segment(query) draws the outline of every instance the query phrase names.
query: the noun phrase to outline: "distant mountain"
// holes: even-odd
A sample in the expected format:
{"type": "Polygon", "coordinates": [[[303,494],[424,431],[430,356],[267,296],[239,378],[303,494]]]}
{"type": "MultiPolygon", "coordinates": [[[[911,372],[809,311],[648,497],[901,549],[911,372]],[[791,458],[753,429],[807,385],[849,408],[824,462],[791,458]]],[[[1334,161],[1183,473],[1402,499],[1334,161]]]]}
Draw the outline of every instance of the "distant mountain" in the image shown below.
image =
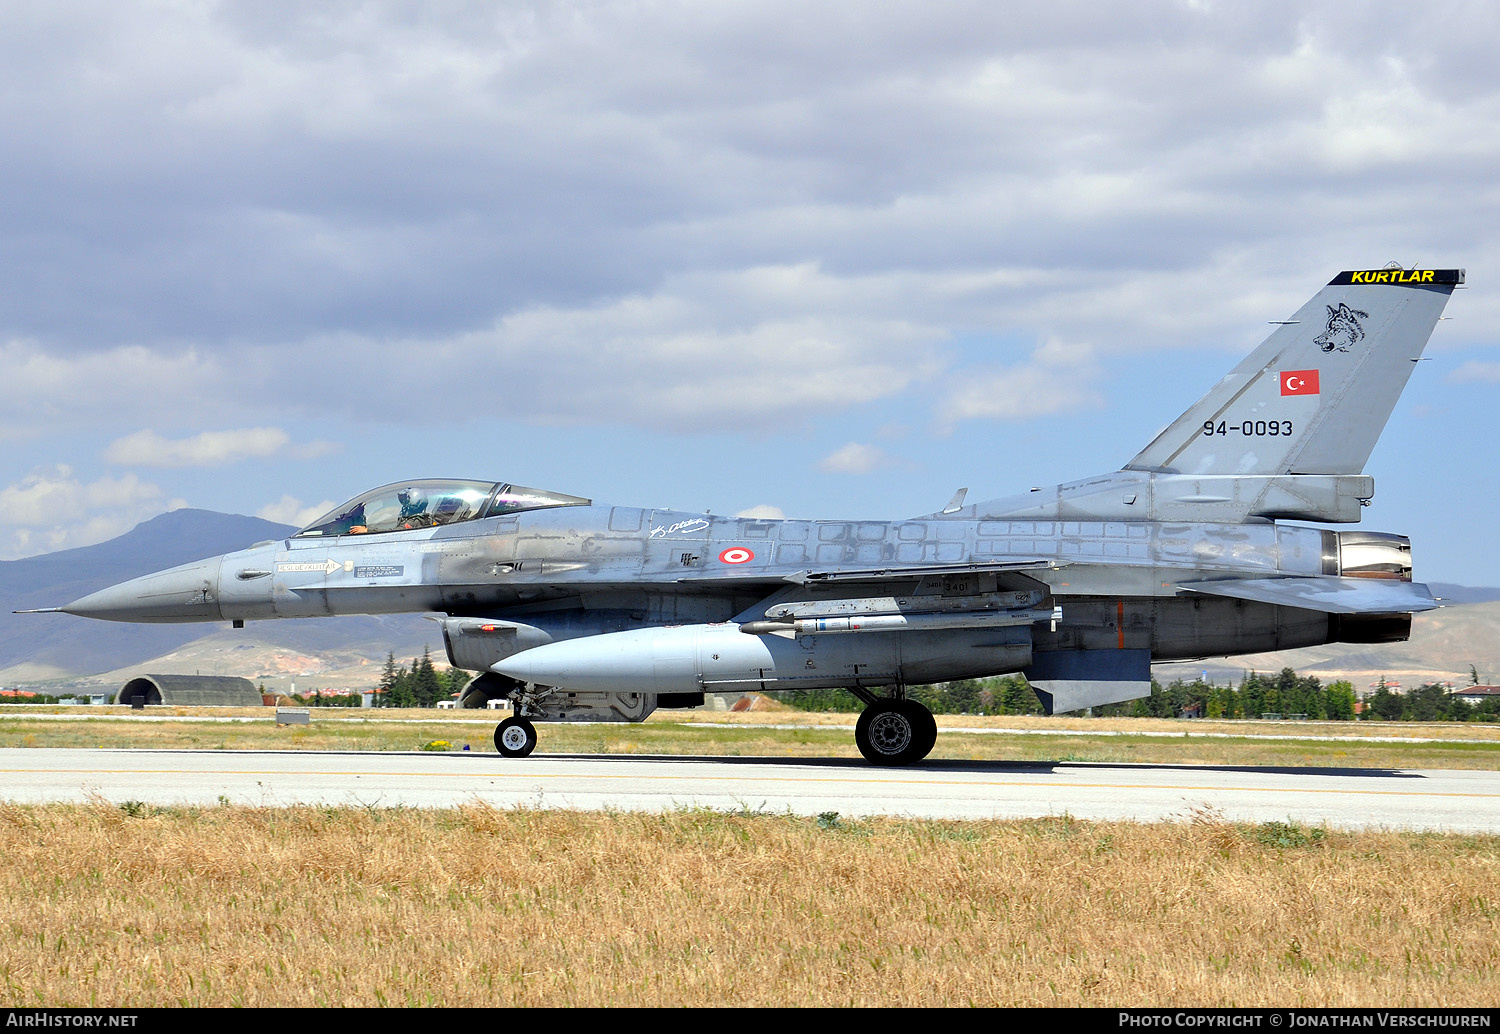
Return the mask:
{"type": "MultiPolygon", "coordinates": [[[[226,629],[226,623],[149,625],[92,620],[61,614],[16,615],[13,610],[59,606],[117,582],[291,534],[296,528],[253,517],[182,508],[145,521],[127,533],[104,543],[0,563],[0,671],[26,670],[28,679],[48,675],[79,675],[110,671],[156,658],[226,629]]],[[[402,656],[432,637],[433,624],[413,615],[393,618],[335,618],[255,623],[256,638],[310,654],[357,642],[384,658],[383,643],[402,656]]]]}
{"type": "Polygon", "coordinates": [[[1429,588],[1434,595],[1446,603],[1457,604],[1483,603],[1500,601],[1500,588],[1492,587],[1472,587],[1450,583],[1428,582],[1429,588]]]}
{"type": "MultiPolygon", "coordinates": [[[[1415,616],[1409,641],[1389,644],[1332,644],[1282,652],[1152,665],[1155,677],[1164,683],[1179,678],[1190,680],[1205,673],[1214,683],[1239,682],[1247,671],[1274,672],[1288,667],[1323,680],[1349,679],[1361,690],[1383,677],[1399,681],[1406,688],[1432,682],[1469,683],[1473,666],[1483,684],[1500,683],[1500,602],[1492,602],[1454,603],[1415,616]]],[[[1454,598],[1432,586],[1436,595],[1454,598]]]]}

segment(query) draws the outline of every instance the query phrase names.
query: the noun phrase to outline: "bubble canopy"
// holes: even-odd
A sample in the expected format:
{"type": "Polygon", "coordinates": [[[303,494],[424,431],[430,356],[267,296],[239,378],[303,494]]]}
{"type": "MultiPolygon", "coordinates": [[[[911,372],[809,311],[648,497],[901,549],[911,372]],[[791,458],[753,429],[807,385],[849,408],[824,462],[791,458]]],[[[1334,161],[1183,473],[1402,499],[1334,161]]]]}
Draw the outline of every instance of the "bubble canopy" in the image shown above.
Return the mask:
{"type": "Polygon", "coordinates": [[[426,528],[535,509],[590,504],[588,499],[506,483],[450,479],[419,479],[395,483],[371,490],[335,508],[303,528],[294,537],[322,537],[371,534],[426,528]]]}

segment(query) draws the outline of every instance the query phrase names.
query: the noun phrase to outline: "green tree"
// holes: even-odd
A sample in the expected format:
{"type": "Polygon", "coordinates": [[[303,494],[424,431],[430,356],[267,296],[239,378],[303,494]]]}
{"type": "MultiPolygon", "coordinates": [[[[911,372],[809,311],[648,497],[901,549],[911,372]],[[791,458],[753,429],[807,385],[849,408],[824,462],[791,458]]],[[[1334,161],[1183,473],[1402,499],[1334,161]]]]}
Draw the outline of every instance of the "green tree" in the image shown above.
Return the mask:
{"type": "Polygon", "coordinates": [[[424,648],[424,653],[420,660],[413,660],[411,692],[417,707],[434,707],[443,690],[431,661],[430,648],[424,648]]]}
{"type": "Polygon", "coordinates": [[[1472,705],[1469,720],[1473,721],[1490,722],[1500,721],[1500,700],[1489,698],[1476,705],[1472,705]]]}
{"type": "Polygon", "coordinates": [[[1204,716],[1211,719],[1221,719],[1233,716],[1228,707],[1233,706],[1226,700],[1226,695],[1222,689],[1215,687],[1207,695],[1204,716]]]}
{"type": "Polygon", "coordinates": [[[778,691],[768,694],[773,698],[799,709],[811,711],[852,712],[862,711],[865,705],[851,693],[842,689],[812,689],[814,690],[778,691]]]}
{"type": "Polygon", "coordinates": [[[1267,706],[1266,686],[1261,676],[1253,671],[1246,674],[1241,683],[1239,691],[1243,716],[1247,718],[1259,718],[1262,713],[1273,709],[1267,706]]]}
{"type": "Polygon", "coordinates": [[[1355,690],[1351,683],[1342,680],[1331,683],[1324,691],[1324,714],[1326,718],[1339,721],[1353,720],[1355,716],[1355,690]]]}
{"type": "Polygon", "coordinates": [[[1039,714],[1044,710],[1035,692],[1025,678],[1019,675],[1006,675],[997,680],[992,691],[995,695],[997,713],[1008,715],[1039,714]]]}
{"type": "Polygon", "coordinates": [[[388,658],[378,685],[378,691],[375,695],[374,706],[383,707],[395,706],[392,700],[392,694],[398,680],[398,674],[394,659],[393,652],[388,652],[388,658]]]}
{"type": "MultiPolygon", "coordinates": [[[[388,693],[388,707],[407,708],[417,706],[412,675],[404,666],[395,669],[393,680],[388,693]]],[[[417,663],[414,659],[413,664],[417,663]]]]}
{"type": "Polygon", "coordinates": [[[455,667],[451,667],[445,672],[440,674],[440,680],[443,686],[443,693],[446,698],[461,699],[466,688],[473,677],[469,671],[455,667]]]}
{"type": "Polygon", "coordinates": [[[1382,677],[1380,684],[1374,693],[1366,699],[1366,711],[1379,719],[1393,721],[1401,720],[1406,710],[1406,704],[1402,694],[1393,692],[1386,687],[1384,677],[1382,677]]]}
{"type": "Polygon", "coordinates": [[[1407,695],[1407,715],[1411,720],[1427,722],[1445,720],[1448,716],[1448,700],[1445,687],[1434,683],[1421,686],[1407,695]]]}

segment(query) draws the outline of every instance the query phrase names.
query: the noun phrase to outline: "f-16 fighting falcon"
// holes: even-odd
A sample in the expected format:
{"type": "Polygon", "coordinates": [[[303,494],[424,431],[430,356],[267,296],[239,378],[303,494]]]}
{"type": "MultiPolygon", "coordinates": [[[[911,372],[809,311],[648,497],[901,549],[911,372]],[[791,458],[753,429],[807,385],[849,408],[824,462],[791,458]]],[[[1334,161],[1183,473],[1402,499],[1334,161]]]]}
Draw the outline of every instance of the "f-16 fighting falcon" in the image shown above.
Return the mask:
{"type": "Polygon", "coordinates": [[[1336,642],[1381,643],[1406,640],[1414,613],[1438,606],[1424,585],[1413,582],[1409,538],[1391,533],[1328,530],[1281,522],[1356,523],[1375,490],[1365,463],[1463,270],[1407,270],[1394,267],[1341,273],[1119,471],[1013,496],[968,503],[962,490],[940,511],[905,520],[824,521],[736,518],[608,504],[494,480],[414,479],[367,491],[291,536],[114,585],[57,609],[75,615],[130,622],[243,621],[344,614],[428,613],[439,622],[451,663],[480,673],[463,696],[465,707],[503,698],[513,710],[494,733],[500,754],[525,757],[538,742],[534,721],[643,721],[657,708],[701,705],[705,693],[843,687],[865,702],[854,736],[870,762],[896,766],[924,759],[937,739],[933,715],[906,695],[906,686],[1023,672],[1050,715],[1149,695],[1151,662],[1279,650],[1336,642]]]}

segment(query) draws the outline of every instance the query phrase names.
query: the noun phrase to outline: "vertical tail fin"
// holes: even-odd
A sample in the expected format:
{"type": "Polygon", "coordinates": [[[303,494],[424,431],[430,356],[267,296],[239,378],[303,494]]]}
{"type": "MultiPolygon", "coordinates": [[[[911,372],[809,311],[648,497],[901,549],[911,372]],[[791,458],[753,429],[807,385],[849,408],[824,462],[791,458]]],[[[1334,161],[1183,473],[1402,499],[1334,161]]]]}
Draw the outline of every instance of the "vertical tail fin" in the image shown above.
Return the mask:
{"type": "Polygon", "coordinates": [[[1360,474],[1453,289],[1464,282],[1465,270],[1387,270],[1342,272],[1128,464],[1126,470],[1205,475],[1360,474]]]}

